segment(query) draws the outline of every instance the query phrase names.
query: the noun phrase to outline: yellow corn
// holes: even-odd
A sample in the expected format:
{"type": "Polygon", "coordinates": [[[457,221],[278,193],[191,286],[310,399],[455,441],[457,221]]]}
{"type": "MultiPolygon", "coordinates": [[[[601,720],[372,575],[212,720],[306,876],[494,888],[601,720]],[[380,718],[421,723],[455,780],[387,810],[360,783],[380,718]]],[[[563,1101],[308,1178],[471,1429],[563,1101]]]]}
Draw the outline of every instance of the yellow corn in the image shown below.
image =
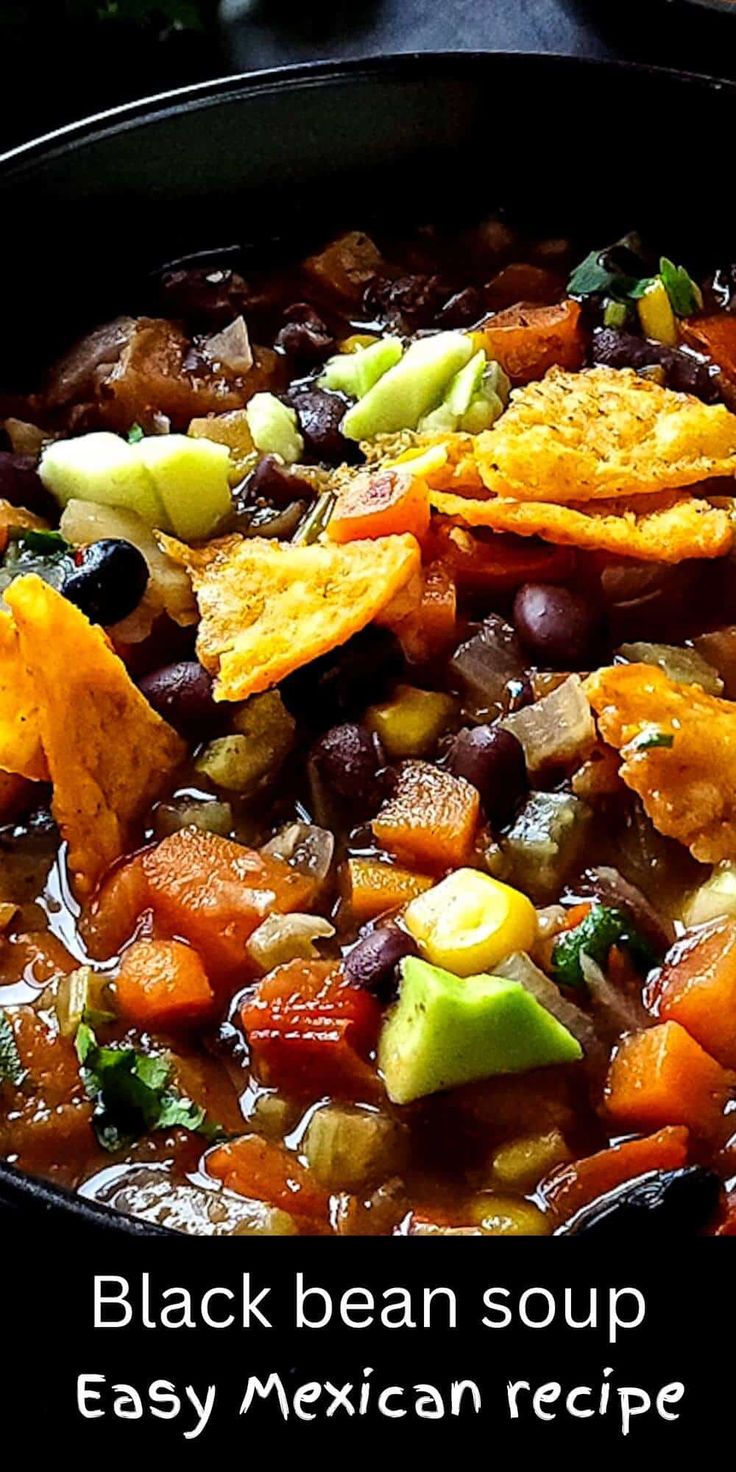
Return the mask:
{"type": "Polygon", "coordinates": [[[357,333],[351,335],[340,341],[337,345],[338,352],[343,354],[348,353],[353,353],[365,348],[372,346],[378,339],[377,335],[373,334],[361,334],[357,333]]]}
{"type": "Polygon", "coordinates": [[[537,928],[536,912],[529,899],[519,891],[482,872],[463,867],[451,874],[411,902],[404,913],[404,923],[416,941],[422,956],[431,963],[460,976],[470,976],[488,972],[505,957],[518,951],[528,951],[535,941],[537,928]]]}
{"type": "Polygon", "coordinates": [[[563,1136],[557,1128],[546,1133],[519,1137],[506,1142],[495,1151],[492,1161],[493,1176],[498,1184],[503,1187],[522,1190],[536,1186],[543,1177],[557,1165],[568,1162],[572,1157],[563,1136]]]}
{"type": "Polygon", "coordinates": [[[454,712],[455,702],[450,696],[437,692],[423,690],[406,685],[398,686],[392,700],[379,705],[374,705],[367,710],[365,720],[369,728],[377,733],[388,758],[420,757],[431,753],[454,712]]]}
{"type": "Polygon", "coordinates": [[[514,1235],[525,1236],[548,1235],[552,1229],[549,1219],[533,1202],[520,1197],[487,1194],[480,1196],[474,1201],[472,1215],[484,1234],[493,1235],[514,1235]]]}
{"type": "Polygon", "coordinates": [[[638,301],[637,306],[641,328],[647,338],[657,341],[667,346],[673,347],[677,345],[678,339],[677,322],[666,290],[661,280],[657,278],[638,301]]]}

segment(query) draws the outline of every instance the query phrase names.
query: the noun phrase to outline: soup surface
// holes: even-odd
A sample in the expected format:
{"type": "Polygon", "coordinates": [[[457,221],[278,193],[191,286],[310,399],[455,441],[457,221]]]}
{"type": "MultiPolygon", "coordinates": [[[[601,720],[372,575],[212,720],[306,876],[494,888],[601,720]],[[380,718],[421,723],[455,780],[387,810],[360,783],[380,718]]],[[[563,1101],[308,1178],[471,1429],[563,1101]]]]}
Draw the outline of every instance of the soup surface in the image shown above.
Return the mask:
{"type": "Polygon", "coordinates": [[[40,377],[36,393],[0,401],[0,1158],[147,1220],[196,1234],[485,1234],[736,1232],[736,602],[733,489],[736,466],[736,269],[715,261],[703,280],[633,236],[604,248],[520,236],[502,218],[451,235],[429,227],[402,241],[351,231],[298,262],[240,275],[229,265],[163,271],[141,309],[91,331],[40,377]]]}

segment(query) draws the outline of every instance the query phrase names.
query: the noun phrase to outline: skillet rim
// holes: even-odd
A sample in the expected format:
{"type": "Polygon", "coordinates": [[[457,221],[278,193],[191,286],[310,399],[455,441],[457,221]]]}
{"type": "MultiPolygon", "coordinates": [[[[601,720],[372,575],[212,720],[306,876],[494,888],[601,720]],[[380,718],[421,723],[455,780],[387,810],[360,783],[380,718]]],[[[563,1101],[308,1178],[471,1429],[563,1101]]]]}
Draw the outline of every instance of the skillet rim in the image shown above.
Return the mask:
{"type": "MultiPolygon", "coordinates": [[[[507,57],[513,64],[542,72],[598,73],[624,77],[632,73],[669,81],[672,85],[708,94],[731,93],[736,106],[736,82],[696,72],[610,58],[583,57],[563,53],[489,49],[468,51],[409,51],[335,61],[323,60],[234,74],[150,95],[88,116],[30,140],[0,154],[0,198],[4,188],[50,160],[174,114],[225,105],[241,96],[323,86],[341,80],[369,80],[375,76],[412,80],[422,71],[442,76],[481,74],[487,64],[507,57]]],[[[82,1227],[142,1238],[183,1236],[179,1232],[126,1215],[105,1204],[22,1170],[0,1159],[0,1229],[4,1213],[44,1214],[57,1225],[76,1223],[82,1227]]]]}

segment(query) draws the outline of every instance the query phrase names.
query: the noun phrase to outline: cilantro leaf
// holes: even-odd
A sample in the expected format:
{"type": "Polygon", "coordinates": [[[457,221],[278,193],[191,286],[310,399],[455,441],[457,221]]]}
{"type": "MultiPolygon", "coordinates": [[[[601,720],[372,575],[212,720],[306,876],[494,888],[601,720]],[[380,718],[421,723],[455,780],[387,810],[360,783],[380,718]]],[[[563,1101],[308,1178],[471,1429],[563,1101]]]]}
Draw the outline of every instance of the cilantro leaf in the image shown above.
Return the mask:
{"type": "Polygon", "coordinates": [[[655,958],[650,946],[637,932],[623,913],[617,909],[595,903],[584,920],[571,931],[564,932],[556,941],[552,953],[552,973],[559,985],[569,987],[586,987],[581,959],[584,954],[599,965],[605,964],[611,947],[615,944],[626,948],[634,961],[644,969],[649,969],[655,958]]]}
{"type": "Polygon", "coordinates": [[[133,445],[139,443],[144,437],[144,431],[138,423],[133,423],[130,428],[127,435],[127,440],[128,444],[133,445]]]}
{"type": "Polygon", "coordinates": [[[666,290],[673,310],[677,316],[686,317],[701,309],[703,304],[702,294],[698,285],[692,279],[684,267],[676,265],[666,257],[660,259],[660,278],[666,290]]]}
{"type": "Polygon", "coordinates": [[[656,748],[672,748],[674,741],[674,734],[653,726],[643,729],[641,733],[628,743],[628,750],[637,753],[656,748]]]}
{"type": "Polygon", "coordinates": [[[11,1023],[4,1011],[0,1011],[0,1085],[5,1082],[9,1083],[14,1087],[20,1087],[26,1076],[26,1071],[23,1067],[11,1023]]]}
{"type": "Polygon", "coordinates": [[[83,1022],[76,1032],[76,1049],[87,1094],[96,1104],[94,1123],[99,1143],[107,1150],[116,1151],[146,1132],[179,1128],[202,1133],[212,1138],[221,1133],[220,1128],[206,1119],[205,1109],[179,1094],[171,1084],[172,1066],[165,1056],[146,1053],[132,1046],[100,1046],[91,1027],[83,1022]]]}

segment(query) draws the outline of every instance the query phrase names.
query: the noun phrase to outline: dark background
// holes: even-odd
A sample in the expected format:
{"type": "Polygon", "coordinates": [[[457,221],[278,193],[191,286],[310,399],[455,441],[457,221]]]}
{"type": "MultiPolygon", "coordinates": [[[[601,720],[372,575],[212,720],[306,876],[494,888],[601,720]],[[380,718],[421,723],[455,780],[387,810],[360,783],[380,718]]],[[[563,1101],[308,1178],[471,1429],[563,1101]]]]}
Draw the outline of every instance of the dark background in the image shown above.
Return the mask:
{"type": "MultiPolygon", "coordinates": [[[[108,22],[70,25],[63,0],[0,0],[0,151],[85,114],[161,90],[238,71],[327,58],[430,49],[488,49],[562,52],[595,57],[620,57],[736,77],[736,0],[731,14],[708,10],[684,0],[226,0],[216,20],[203,33],[170,33],[158,37],[149,29],[108,22]],[[249,5],[246,13],[231,14],[238,3],[249,5]]],[[[676,132],[680,140],[687,137],[687,118],[670,119],[651,115],[642,118],[642,140],[656,149],[676,132]]],[[[567,133],[575,122],[567,117],[560,98],[559,129],[567,133]]]]}

